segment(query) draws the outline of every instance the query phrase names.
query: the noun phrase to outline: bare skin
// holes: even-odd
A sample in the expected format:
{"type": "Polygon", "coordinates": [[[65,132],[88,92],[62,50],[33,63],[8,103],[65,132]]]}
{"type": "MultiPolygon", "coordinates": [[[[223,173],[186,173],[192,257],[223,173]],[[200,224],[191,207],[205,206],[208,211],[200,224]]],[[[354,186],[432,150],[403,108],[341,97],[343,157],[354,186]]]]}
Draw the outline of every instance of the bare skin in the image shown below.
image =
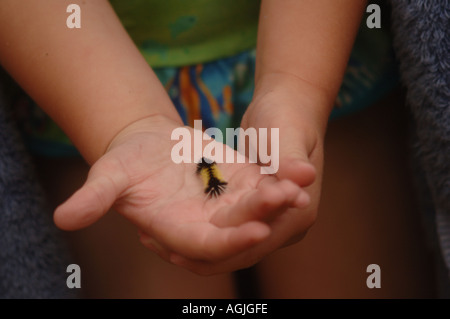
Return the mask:
{"type": "Polygon", "coordinates": [[[280,248],[300,241],[316,220],[322,188],[324,142],[329,115],[338,91],[365,4],[358,0],[326,1],[262,0],[258,39],[258,55],[255,79],[256,85],[254,97],[242,121],[242,128],[280,128],[280,171],[274,176],[261,176],[257,164],[226,164],[219,166],[229,183],[226,194],[205,204],[201,185],[194,173],[196,164],[175,165],[169,158],[171,146],[170,131],[183,125],[166,92],[121,25],[107,1],[86,1],[82,7],[84,18],[83,28],[74,32],[65,28],[65,9],[71,1],[48,0],[44,2],[3,0],[0,16],[0,63],[40,106],[64,129],[91,167],[85,184],[54,211],[55,222],[61,229],[74,230],[90,226],[107,213],[112,206],[139,229],[141,242],[164,260],[202,275],[220,274],[251,266],[280,248]],[[49,21],[48,16],[61,17],[49,21]]]}
{"type": "Polygon", "coordinates": [[[270,235],[271,230],[263,221],[273,218],[288,207],[302,207],[309,203],[309,196],[292,182],[287,180],[280,181],[274,176],[260,174],[259,167],[253,164],[218,164],[228,183],[226,192],[217,198],[206,200],[201,183],[195,172],[196,163],[186,164],[176,164],[172,161],[167,161],[174,142],[168,143],[172,130],[177,127],[166,120],[151,118],[151,126],[141,121],[132,125],[140,126],[125,132],[114,140],[106,154],[92,167],[85,185],[55,211],[55,221],[61,228],[70,230],[77,229],[90,225],[107,212],[113,203],[117,211],[140,227],[142,240],[145,245],[164,259],[173,262],[178,258],[185,257],[197,260],[221,260],[245,251],[270,235]]]}
{"type": "MultiPolygon", "coordinates": [[[[246,297],[285,298],[434,298],[432,259],[424,239],[405,165],[405,131],[403,114],[401,106],[404,102],[396,94],[359,113],[330,123],[324,146],[325,153],[323,185],[317,220],[305,237],[298,243],[279,250],[265,257],[251,269],[259,289],[246,297]],[[381,266],[381,289],[369,289],[366,285],[367,274],[366,269],[371,262],[381,266]]],[[[66,233],[73,252],[73,263],[79,264],[82,270],[82,288],[86,298],[233,298],[240,295],[231,274],[200,276],[166,262],[140,245],[135,226],[118,213],[111,211],[92,225],[83,229],[66,233]]],[[[38,168],[52,204],[58,205],[84,184],[89,168],[80,158],[74,159],[37,159],[38,168]]],[[[247,271],[241,276],[247,289],[251,288],[247,271]]]]}
{"type": "MultiPolygon", "coordinates": [[[[240,220],[232,217],[232,209],[221,209],[221,217],[213,218],[220,207],[220,202],[205,215],[200,199],[202,195],[198,190],[197,210],[187,210],[191,228],[183,228],[183,220],[177,220],[179,224],[170,226],[173,231],[183,231],[186,236],[195,234],[195,241],[181,240],[180,234],[166,232],[169,222],[139,215],[134,204],[137,198],[150,197],[139,202],[142,207],[151,201],[155,204],[151,209],[177,208],[180,202],[170,203],[172,199],[185,199],[191,190],[178,192],[178,197],[172,197],[174,187],[156,195],[148,190],[161,182],[168,183],[163,172],[181,171],[181,175],[189,176],[190,170],[184,166],[176,167],[169,164],[162,165],[161,160],[154,155],[156,149],[162,152],[172,146],[168,131],[183,124],[163,87],[126,33],[107,1],[86,2],[82,5],[84,26],[75,33],[65,27],[65,19],[47,20],[48,16],[60,17],[60,12],[64,12],[70,1],[51,1],[42,3],[9,1],[2,2],[2,30],[9,30],[0,34],[3,40],[0,52],[0,61],[5,68],[27,92],[65,131],[86,160],[92,167],[87,183],[67,202],[59,207],[55,213],[55,221],[62,229],[75,229],[88,226],[99,218],[115,203],[121,212],[133,221],[143,234],[149,235],[153,240],[158,239],[158,247],[167,247],[169,252],[160,254],[175,262],[187,257],[215,262],[235,256],[234,262],[208,270],[191,268],[192,271],[202,273],[230,271],[256,262],[263,254],[246,254],[245,250],[264,240],[272,232],[264,221],[267,216],[284,213],[287,207],[300,205],[309,199],[303,194],[303,200],[295,200],[302,192],[298,185],[268,177],[262,178],[280,186],[278,192],[269,185],[263,192],[277,195],[261,197],[254,191],[258,185],[266,187],[266,183],[261,183],[257,165],[246,174],[253,175],[248,184],[230,188],[224,200],[231,197],[231,208],[237,207],[242,211],[248,211],[247,217],[240,220]],[[131,167],[124,166],[126,152],[138,155],[141,149],[148,155],[131,167]],[[254,196],[247,196],[248,200],[238,205],[237,200],[244,196],[243,189],[254,196]],[[165,145],[158,144],[156,129],[163,130],[157,133],[165,145]],[[265,213],[261,214],[254,208],[265,207],[265,213]],[[111,166],[120,170],[111,175],[111,166]],[[145,133],[155,144],[148,142],[145,133]],[[160,168],[165,168],[162,172],[154,173],[160,168]],[[232,190],[238,192],[233,198],[232,190]],[[203,242],[199,247],[193,244],[203,242]],[[157,222],[157,226],[149,222],[157,222]]],[[[223,169],[225,175],[230,176],[231,186],[236,169],[223,169]]],[[[310,226],[312,220],[307,217],[301,231],[310,226]]],[[[175,220],[169,214],[152,215],[175,220]]],[[[192,184],[194,177],[188,177],[187,182],[192,184]]],[[[193,204],[189,198],[187,208],[193,204]]]]}

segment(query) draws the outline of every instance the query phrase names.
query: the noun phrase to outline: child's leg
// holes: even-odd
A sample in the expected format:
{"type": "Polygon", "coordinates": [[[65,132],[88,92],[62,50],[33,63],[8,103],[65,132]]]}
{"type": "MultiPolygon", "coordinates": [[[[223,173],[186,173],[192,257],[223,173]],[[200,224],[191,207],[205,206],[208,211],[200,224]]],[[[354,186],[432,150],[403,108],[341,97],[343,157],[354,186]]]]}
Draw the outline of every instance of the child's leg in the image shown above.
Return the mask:
{"type": "MultiPolygon", "coordinates": [[[[90,298],[231,298],[235,297],[232,277],[228,275],[205,277],[197,276],[183,269],[167,263],[141,245],[138,238],[136,227],[112,210],[98,222],[84,230],[67,233],[69,242],[73,250],[73,262],[79,265],[81,269],[82,288],[85,297],[90,298]]],[[[57,205],[67,198],[82,185],[87,175],[88,167],[81,159],[40,159],[36,161],[52,205],[57,205]]]]}
{"type": "Polygon", "coordinates": [[[419,223],[419,217],[407,172],[408,164],[405,152],[406,148],[404,119],[398,114],[404,107],[404,101],[396,94],[375,107],[349,117],[338,120],[330,124],[325,143],[325,162],[322,198],[317,222],[302,241],[294,246],[283,249],[266,258],[256,269],[261,282],[261,297],[274,298],[419,298],[434,297],[433,274],[430,262],[430,253],[426,248],[419,223]],[[366,270],[369,264],[378,264],[381,269],[381,288],[369,289],[365,283],[369,274],[366,270]]]}

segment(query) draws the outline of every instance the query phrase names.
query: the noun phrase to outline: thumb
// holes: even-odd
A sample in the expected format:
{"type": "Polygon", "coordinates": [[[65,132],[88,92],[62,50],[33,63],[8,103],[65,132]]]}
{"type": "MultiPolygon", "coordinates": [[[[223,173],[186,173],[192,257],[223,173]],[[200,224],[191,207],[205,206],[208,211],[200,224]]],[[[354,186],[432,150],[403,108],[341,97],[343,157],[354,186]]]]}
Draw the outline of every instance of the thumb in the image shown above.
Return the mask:
{"type": "Polygon", "coordinates": [[[291,144],[281,143],[279,151],[279,169],[276,176],[281,179],[288,179],[302,187],[310,186],[314,181],[316,177],[316,170],[309,157],[309,153],[304,145],[300,143],[295,143],[291,144]]]}
{"type": "Polygon", "coordinates": [[[56,209],[54,215],[54,221],[57,226],[64,230],[77,230],[89,226],[106,214],[113,204],[128,185],[128,180],[124,175],[117,171],[108,171],[97,168],[94,165],[89,173],[88,179],[82,187],[77,191],[65,202],[56,209]]]}

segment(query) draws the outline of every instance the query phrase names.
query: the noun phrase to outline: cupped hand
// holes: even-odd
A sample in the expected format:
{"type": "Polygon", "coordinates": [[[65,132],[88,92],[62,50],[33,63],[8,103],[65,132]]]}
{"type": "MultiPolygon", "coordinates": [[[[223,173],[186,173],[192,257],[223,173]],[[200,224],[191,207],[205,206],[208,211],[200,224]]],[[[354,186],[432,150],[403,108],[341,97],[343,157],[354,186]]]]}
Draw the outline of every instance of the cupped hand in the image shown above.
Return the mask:
{"type": "MultiPolygon", "coordinates": [[[[196,162],[175,164],[171,157],[172,148],[178,141],[171,141],[171,133],[180,124],[163,117],[156,116],[135,122],[121,132],[113,141],[108,150],[91,168],[85,184],[66,201],[57,208],[54,215],[55,222],[61,229],[74,230],[89,226],[104,215],[112,207],[131,221],[140,229],[141,239],[145,245],[166,260],[172,262],[183,258],[210,263],[228,259],[243,253],[269,237],[271,233],[269,223],[285,213],[288,208],[306,206],[309,202],[309,196],[296,183],[286,180],[280,180],[274,176],[260,174],[260,166],[255,164],[219,163],[217,165],[228,184],[223,194],[215,198],[209,198],[205,193],[201,178],[196,173],[196,162]]],[[[238,263],[222,271],[229,271],[241,267],[238,263]]],[[[193,134],[193,128],[186,128],[193,134]]],[[[202,272],[195,269],[190,269],[195,272],[202,272]]]]}
{"type": "Polygon", "coordinates": [[[251,127],[256,128],[279,128],[279,145],[270,149],[279,149],[279,169],[275,176],[280,182],[292,182],[308,193],[310,201],[308,205],[290,207],[282,214],[275,215],[267,224],[270,228],[270,235],[263,241],[242,252],[227,259],[216,262],[197,260],[183,256],[173,256],[172,262],[197,273],[205,275],[220,273],[232,269],[250,267],[272,252],[283,247],[296,243],[302,239],[316,220],[320,200],[323,162],[323,145],[328,116],[325,104],[317,104],[317,100],[310,97],[311,90],[303,90],[295,85],[281,81],[277,81],[280,85],[275,84],[263,94],[257,94],[244,116],[241,125],[243,129],[251,127]]]}

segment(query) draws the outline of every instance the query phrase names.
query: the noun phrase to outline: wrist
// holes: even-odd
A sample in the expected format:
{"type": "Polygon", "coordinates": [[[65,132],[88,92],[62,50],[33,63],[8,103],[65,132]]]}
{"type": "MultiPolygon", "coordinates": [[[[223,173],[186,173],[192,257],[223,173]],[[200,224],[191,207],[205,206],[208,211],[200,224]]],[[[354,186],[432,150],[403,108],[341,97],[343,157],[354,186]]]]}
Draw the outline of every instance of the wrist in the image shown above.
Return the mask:
{"type": "Polygon", "coordinates": [[[181,119],[172,114],[158,113],[151,113],[147,112],[129,114],[134,116],[113,117],[110,121],[98,121],[93,133],[86,136],[75,135],[79,139],[74,141],[74,143],[80,151],[85,160],[91,165],[93,164],[109,150],[117,141],[122,141],[127,136],[133,133],[144,132],[156,132],[163,128],[163,123],[167,124],[169,122],[174,123],[174,126],[183,126],[181,119]]]}
{"type": "MultiPolygon", "coordinates": [[[[119,131],[111,140],[107,147],[104,153],[106,153],[116,146],[122,144],[122,142],[128,139],[131,135],[145,133],[154,133],[171,132],[172,129],[178,127],[183,126],[181,119],[176,119],[171,117],[164,114],[153,114],[137,120],[131,123],[119,131]]],[[[167,138],[170,139],[170,133],[167,138]]]]}
{"type": "MultiPolygon", "coordinates": [[[[248,126],[256,122],[262,122],[257,119],[268,112],[262,108],[270,109],[269,113],[274,113],[273,116],[280,116],[277,114],[284,113],[294,123],[301,123],[308,126],[317,128],[321,135],[324,135],[328,122],[331,111],[334,105],[335,97],[330,96],[328,92],[298,77],[293,74],[281,72],[274,72],[261,75],[256,78],[255,89],[252,102],[243,117],[243,125],[248,126]]],[[[266,115],[265,118],[271,118],[266,115]]]]}

